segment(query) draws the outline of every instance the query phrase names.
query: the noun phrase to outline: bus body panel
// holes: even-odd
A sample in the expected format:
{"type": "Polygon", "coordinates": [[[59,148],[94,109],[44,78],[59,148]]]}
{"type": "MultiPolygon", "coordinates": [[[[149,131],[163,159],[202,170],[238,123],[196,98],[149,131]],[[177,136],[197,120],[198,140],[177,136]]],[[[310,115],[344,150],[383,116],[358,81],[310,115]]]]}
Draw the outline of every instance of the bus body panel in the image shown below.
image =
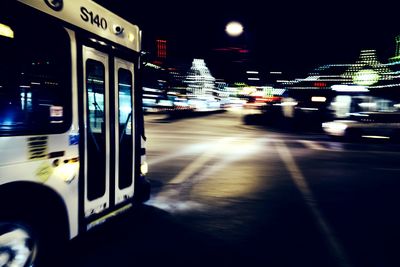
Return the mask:
{"type": "MultiPolygon", "coordinates": [[[[15,137],[8,133],[0,137],[0,190],[5,185],[24,182],[40,185],[55,192],[65,205],[70,239],[76,237],[81,230],[103,218],[129,207],[135,192],[135,183],[137,179],[144,177],[139,171],[141,164],[145,165],[145,142],[142,113],[138,112],[140,105],[134,105],[142,101],[136,84],[140,53],[140,29],[91,1],[65,0],[54,1],[40,0],[18,0],[25,8],[33,7],[32,13],[45,13],[49,15],[45,20],[66,31],[69,37],[70,55],[66,54],[70,61],[70,68],[68,88],[71,98],[70,106],[64,106],[62,112],[72,111],[69,123],[62,133],[18,133],[15,137]],[[105,105],[105,156],[105,193],[96,199],[88,199],[87,168],[87,146],[88,140],[87,129],[88,123],[87,119],[86,78],[85,62],[88,58],[101,61],[105,67],[105,97],[108,102],[112,93],[114,102],[105,105]],[[120,130],[119,125],[111,126],[110,121],[115,123],[122,119],[116,114],[110,114],[110,106],[120,113],[125,109],[118,101],[122,94],[118,91],[120,86],[117,80],[119,67],[131,73],[131,122],[125,132],[120,130]],[[123,144],[120,138],[122,132],[124,136],[131,134],[128,138],[131,152],[127,159],[133,163],[129,168],[132,173],[127,182],[122,182],[119,164],[124,156],[118,154],[123,144]],[[93,48],[79,42],[78,38],[95,44],[93,48]],[[84,129],[79,129],[80,125],[84,125],[84,129]]],[[[49,33],[42,40],[55,39],[49,33]]],[[[45,29],[46,23],[41,23],[45,29]]],[[[42,21],[44,14],[40,14],[42,21]]]]}
{"type": "MultiPolygon", "coordinates": [[[[69,133],[64,134],[43,136],[30,136],[4,137],[0,138],[0,148],[2,152],[4,148],[7,154],[1,153],[3,158],[8,158],[8,162],[0,159],[2,163],[0,167],[0,185],[6,185],[18,182],[31,182],[39,184],[49,188],[57,193],[62,199],[65,205],[69,223],[69,228],[70,238],[75,237],[78,233],[78,194],[79,158],[78,145],[68,145],[69,133]],[[29,139],[40,137],[44,142],[40,149],[42,155],[36,154],[36,158],[32,158],[33,154],[29,152],[29,139]],[[52,158],[48,156],[53,154],[59,156],[52,158]]],[[[21,200],[27,196],[20,196],[21,200]]]]}
{"type": "Polygon", "coordinates": [[[78,27],[79,27],[96,35],[138,52],[140,51],[140,31],[138,27],[132,24],[99,5],[93,1],[81,0],[60,0],[56,1],[34,0],[17,0],[23,3],[78,27]]]}
{"type": "MultiPolygon", "coordinates": [[[[110,189],[110,115],[108,101],[109,103],[109,72],[108,55],[89,47],[83,46],[83,72],[84,82],[83,84],[84,92],[83,96],[84,108],[83,116],[85,132],[84,138],[85,144],[85,163],[84,167],[85,183],[84,187],[85,189],[85,204],[84,211],[86,217],[100,213],[110,207],[110,201],[109,199],[110,189]],[[100,81],[90,78],[96,82],[103,85],[102,98],[97,104],[96,100],[96,94],[99,98],[99,94],[94,91],[96,89],[88,88],[86,80],[89,79],[88,69],[86,67],[86,62],[89,60],[94,61],[101,66],[103,63],[104,71],[104,80],[100,81]],[[98,171],[99,174],[104,174],[104,191],[100,197],[90,197],[89,177],[88,169],[103,169],[103,172],[98,171]],[[101,155],[90,155],[88,145],[89,139],[97,138],[93,136],[98,134],[102,135],[97,140],[105,138],[101,155]],[[97,166],[89,166],[89,157],[97,157],[101,156],[105,159],[104,166],[98,162],[92,162],[97,166]],[[100,117],[98,123],[96,117],[92,118],[92,112],[95,117],[98,112],[100,117]],[[90,95],[89,97],[89,90],[93,90],[90,95]],[[89,110],[90,114],[86,114],[89,110]]],[[[101,144],[95,143],[96,149],[100,149],[101,144]]],[[[97,179],[97,177],[93,177],[93,179],[97,179]]],[[[101,153],[97,151],[94,153],[101,153]]],[[[101,182],[99,178],[99,183],[101,182]]]]}
{"type": "Polygon", "coordinates": [[[115,112],[115,117],[114,121],[120,121],[120,114],[130,112],[130,119],[128,118],[131,122],[127,125],[127,129],[120,129],[120,123],[117,124],[115,128],[115,135],[119,138],[115,138],[116,158],[116,162],[115,175],[116,179],[115,184],[115,204],[117,205],[133,197],[134,193],[135,165],[133,163],[130,169],[129,167],[132,177],[127,178],[129,179],[128,184],[121,188],[122,180],[121,173],[124,173],[122,169],[127,167],[123,166],[125,159],[128,155],[132,157],[132,163],[136,157],[135,140],[136,132],[134,126],[136,122],[135,105],[135,88],[136,88],[134,80],[134,64],[128,61],[118,58],[114,58],[114,66],[115,88],[116,88],[114,97],[115,101],[114,105],[119,112],[115,112]],[[126,87],[130,88],[129,95],[130,93],[129,105],[122,105],[124,104],[121,93],[119,89],[126,87]],[[123,84],[119,79],[120,71],[127,71],[130,75],[130,85],[123,84]],[[120,140],[122,135],[126,136],[130,139],[127,145],[120,140]],[[125,155],[119,152],[122,151],[128,152],[125,155]],[[131,146],[128,149],[125,145],[131,146]],[[126,135],[130,133],[130,138],[126,135]]]}

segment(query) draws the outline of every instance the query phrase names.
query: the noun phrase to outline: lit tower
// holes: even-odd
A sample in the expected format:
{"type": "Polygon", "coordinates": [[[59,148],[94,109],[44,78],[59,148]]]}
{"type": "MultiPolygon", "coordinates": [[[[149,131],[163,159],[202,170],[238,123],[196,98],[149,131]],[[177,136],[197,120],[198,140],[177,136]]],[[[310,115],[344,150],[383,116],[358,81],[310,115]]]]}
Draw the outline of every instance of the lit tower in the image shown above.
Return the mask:
{"type": "Polygon", "coordinates": [[[205,63],[204,59],[193,59],[192,65],[187,74],[185,81],[187,85],[187,91],[188,95],[204,96],[209,95],[207,96],[213,95],[215,88],[215,78],[211,74],[208,68],[205,63]]]}
{"type": "Polygon", "coordinates": [[[384,64],[378,61],[377,56],[375,50],[361,50],[359,58],[354,65],[353,63],[342,76],[346,80],[350,82],[355,84],[369,86],[381,81],[390,79],[390,69],[384,64]]]}

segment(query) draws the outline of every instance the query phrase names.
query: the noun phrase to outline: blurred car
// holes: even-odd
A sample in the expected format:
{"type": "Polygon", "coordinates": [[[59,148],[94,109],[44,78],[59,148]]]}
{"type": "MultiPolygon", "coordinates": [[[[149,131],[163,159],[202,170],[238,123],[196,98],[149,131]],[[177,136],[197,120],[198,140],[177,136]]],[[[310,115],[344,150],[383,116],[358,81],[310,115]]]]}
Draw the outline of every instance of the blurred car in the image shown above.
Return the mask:
{"type": "Polygon", "coordinates": [[[219,101],[212,97],[195,97],[197,98],[192,98],[188,100],[188,104],[196,111],[212,111],[219,110],[221,109],[221,105],[219,101]]]}
{"type": "Polygon", "coordinates": [[[162,99],[158,101],[157,106],[160,109],[172,109],[174,104],[172,103],[174,102],[168,99],[162,99]]]}
{"type": "Polygon", "coordinates": [[[400,112],[360,112],[358,113],[353,113],[346,119],[339,119],[323,123],[322,128],[326,134],[332,137],[340,137],[352,141],[364,138],[382,138],[400,140],[400,112]]]}
{"type": "Polygon", "coordinates": [[[175,97],[173,101],[174,110],[183,111],[193,110],[193,109],[189,104],[187,99],[185,98],[181,98],[175,97]]]}
{"type": "Polygon", "coordinates": [[[143,99],[143,110],[145,113],[150,112],[152,112],[156,110],[157,106],[156,102],[158,101],[156,99],[144,98],[143,99]]]}
{"type": "Polygon", "coordinates": [[[188,100],[188,104],[196,111],[200,111],[207,110],[207,104],[206,100],[194,98],[188,100]]]}
{"type": "Polygon", "coordinates": [[[230,97],[227,101],[227,106],[233,108],[242,108],[246,102],[247,101],[236,97],[230,97]]]}

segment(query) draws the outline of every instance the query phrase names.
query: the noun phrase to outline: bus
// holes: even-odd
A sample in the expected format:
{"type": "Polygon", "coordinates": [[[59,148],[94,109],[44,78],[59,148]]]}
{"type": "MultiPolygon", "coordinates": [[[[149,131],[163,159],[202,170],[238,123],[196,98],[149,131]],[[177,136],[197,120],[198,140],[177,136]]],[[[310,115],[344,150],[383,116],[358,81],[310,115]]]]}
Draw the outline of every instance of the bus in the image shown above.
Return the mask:
{"type": "Polygon", "coordinates": [[[145,175],[147,171],[141,81],[141,32],[139,27],[127,21],[98,4],[88,0],[2,0],[0,6],[0,237],[0,266],[26,267],[36,265],[46,261],[53,249],[57,248],[56,242],[71,240],[116,215],[128,210],[133,206],[144,202],[150,198],[150,184],[145,175]]]}

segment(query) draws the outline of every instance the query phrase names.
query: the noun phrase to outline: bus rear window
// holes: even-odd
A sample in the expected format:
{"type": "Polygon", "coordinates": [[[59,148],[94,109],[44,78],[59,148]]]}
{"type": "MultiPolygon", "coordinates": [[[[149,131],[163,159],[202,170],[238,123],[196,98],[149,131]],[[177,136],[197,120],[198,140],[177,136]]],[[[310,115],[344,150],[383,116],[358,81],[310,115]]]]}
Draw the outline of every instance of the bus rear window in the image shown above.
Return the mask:
{"type": "Polygon", "coordinates": [[[50,23],[35,17],[30,19],[30,23],[19,22],[0,17],[0,50],[1,54],[0,61],[0,135],[61,133],[68,129],[71,121],[71,97],[70,74],[71,65],[70,60],[70,41],[67,33],[64,28],[54,26],[50,23]]]}

